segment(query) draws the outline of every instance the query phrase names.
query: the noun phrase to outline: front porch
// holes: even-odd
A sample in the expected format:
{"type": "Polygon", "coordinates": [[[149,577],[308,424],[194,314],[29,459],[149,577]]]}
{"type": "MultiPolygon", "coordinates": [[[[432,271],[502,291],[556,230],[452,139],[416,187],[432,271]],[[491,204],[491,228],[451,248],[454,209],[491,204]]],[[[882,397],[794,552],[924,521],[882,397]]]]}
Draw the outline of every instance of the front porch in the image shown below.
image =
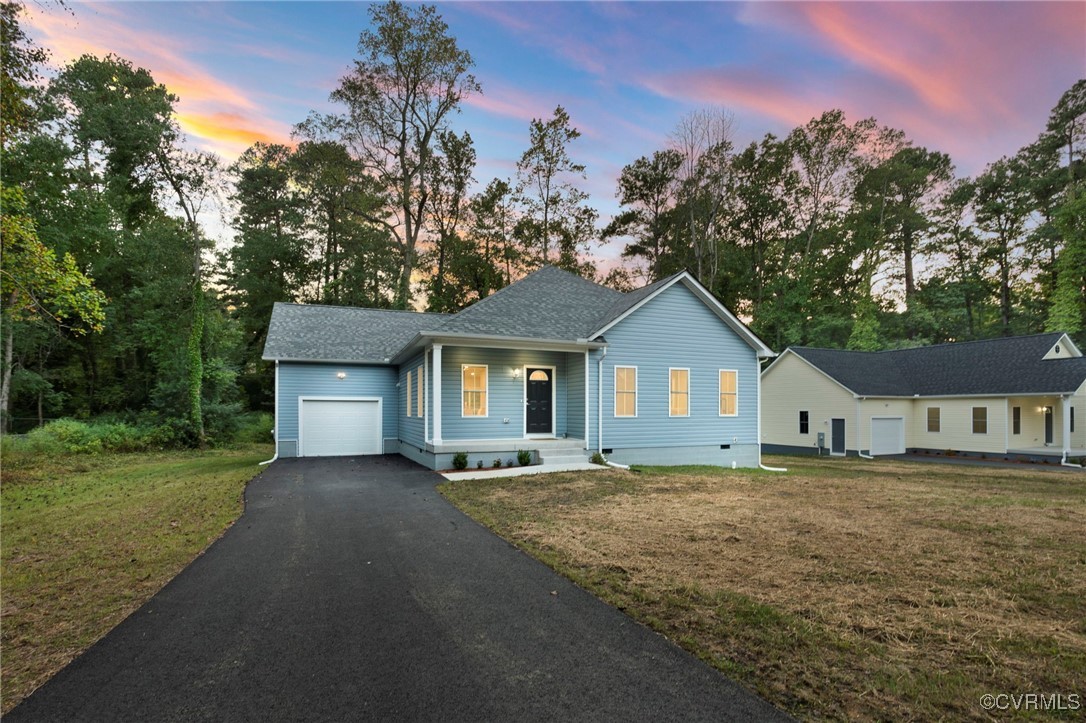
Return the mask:
{"type": "Polygon", "coordinates": [[[492,467],[497,459],[505,467],[516,467],[518,451],[526,450],[532,453],[531,464],[555,468],[588,464],[589,458],[585,440],[576,438],[518,439],[506,439],[466,440],[446,441],[439,443],[427,442],[421,448],[402,441],[398,453],[435,470],[453,470],[453,457],[459,453],[466,453],[468,458],[467,470],[492,467]]]}

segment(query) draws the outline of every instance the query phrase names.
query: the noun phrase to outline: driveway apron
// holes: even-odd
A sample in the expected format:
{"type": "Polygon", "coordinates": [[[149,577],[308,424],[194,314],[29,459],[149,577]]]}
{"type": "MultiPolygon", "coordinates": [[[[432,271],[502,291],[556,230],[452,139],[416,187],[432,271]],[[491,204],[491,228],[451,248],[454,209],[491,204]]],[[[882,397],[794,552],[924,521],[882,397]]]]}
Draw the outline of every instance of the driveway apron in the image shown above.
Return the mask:
{"type": "Polygon", "coordinates": [[[279,460],[247,486],[245,513],[221,539],[146,604],[9,714],[6,721],[379,720],[475,721],[480,720],[787,720],[782,713],[661,637],[552,572],[460,513],[434,490],[441,477],[398,456],[279,460]]]}

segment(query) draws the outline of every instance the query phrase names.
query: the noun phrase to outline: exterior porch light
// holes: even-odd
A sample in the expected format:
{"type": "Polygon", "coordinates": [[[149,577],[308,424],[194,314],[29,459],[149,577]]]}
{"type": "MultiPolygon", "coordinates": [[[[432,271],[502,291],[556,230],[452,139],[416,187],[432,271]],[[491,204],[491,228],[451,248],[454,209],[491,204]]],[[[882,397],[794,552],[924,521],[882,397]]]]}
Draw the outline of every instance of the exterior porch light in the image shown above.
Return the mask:
{"type": "Polygon", "coordinates": [[[512,378],[515,379],[519,379],[521,375],[521,369],[519,368],[513,368],[512,371],[512,378]]]}
{"type": "Polygon", "coordinates": [[[342,371],[338,371],[340,372],[337,372],[336,377],[341,380],[346,378],[347,376],[346,372],[342,371]]]}

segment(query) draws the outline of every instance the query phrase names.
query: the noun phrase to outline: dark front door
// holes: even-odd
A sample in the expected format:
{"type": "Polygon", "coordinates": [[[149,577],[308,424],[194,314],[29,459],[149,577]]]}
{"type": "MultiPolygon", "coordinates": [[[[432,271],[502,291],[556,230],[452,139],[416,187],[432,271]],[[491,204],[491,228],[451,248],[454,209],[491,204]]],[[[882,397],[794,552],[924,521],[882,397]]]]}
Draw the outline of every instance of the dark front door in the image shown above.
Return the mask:
{"type": "Polygon", "coordinates": [[[552,379],[553,373],[552,369],[532,368],[526,368],[527,384],[526,433],[531,434],[553,434],[552,415],[552,379]]]}
{"type": "Polygon", "coordinates": [[[1053,413],[1053,407],[1045,405],[1044,410],[1045,445],[1051,445],[1054,440],[1053,422],[1054,424],[1053,413]]]}
{"type": "Polygon", "coordinates": [[[845,419],[831,419],[831,454],[840,455],[845,455],[845,419]]]}

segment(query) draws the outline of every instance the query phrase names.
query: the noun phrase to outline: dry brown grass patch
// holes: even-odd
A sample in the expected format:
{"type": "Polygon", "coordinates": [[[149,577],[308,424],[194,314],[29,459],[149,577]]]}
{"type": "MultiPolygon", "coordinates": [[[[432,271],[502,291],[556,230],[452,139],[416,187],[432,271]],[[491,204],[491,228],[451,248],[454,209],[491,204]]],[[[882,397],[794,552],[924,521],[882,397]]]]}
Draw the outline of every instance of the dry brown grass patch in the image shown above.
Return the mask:
{"type": "Polygon", "coordinates": [[[1079,474],[877,461],[781,460],[795,469],[786,475],[710,470],[615,472],[447,485],[446,495],[500,532],[798,715],[880,718],[986,717],[978,699],[985,692],[1086,693],[1086,479],[1079,474]]]}

